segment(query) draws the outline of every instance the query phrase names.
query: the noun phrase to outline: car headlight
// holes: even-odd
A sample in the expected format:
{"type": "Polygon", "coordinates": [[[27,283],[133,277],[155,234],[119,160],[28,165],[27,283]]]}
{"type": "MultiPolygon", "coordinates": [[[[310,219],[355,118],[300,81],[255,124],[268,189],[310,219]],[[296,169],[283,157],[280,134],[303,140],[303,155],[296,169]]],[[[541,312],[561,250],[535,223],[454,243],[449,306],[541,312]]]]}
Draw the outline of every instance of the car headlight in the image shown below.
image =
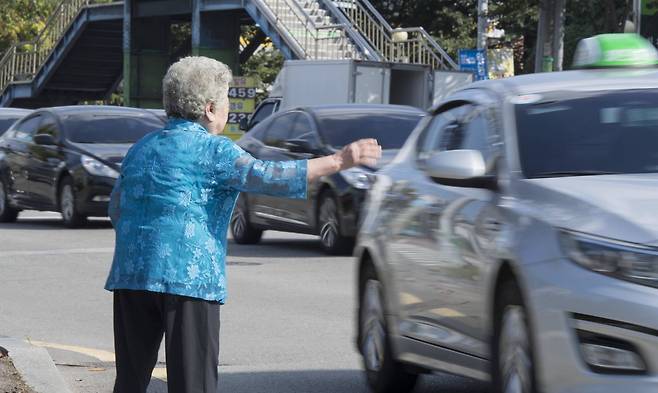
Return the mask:
{"type": "Polygon", "coordinates": [[[369,173],[357,168],[351,168],[340,172],[349,184],[358,189],[369,189],[373,183],[375,175],[371,173],[369,173]]]}
{"type": "Polygon", "coordinates": [[[658,288],[658,250],[623,244],[571,232],[563,231],[561,235],[561,244],[565,252],[570,259],[581,266],[598,273],[644,285],[658,288]]]}
{"type": "Polygon", "coordinates": [[[81,159],[81,163],[85,170],[92,175],[97,176],[109,177],[117,179],[119,175],[119,172],[94,158],[82,154],[81,159]]]}

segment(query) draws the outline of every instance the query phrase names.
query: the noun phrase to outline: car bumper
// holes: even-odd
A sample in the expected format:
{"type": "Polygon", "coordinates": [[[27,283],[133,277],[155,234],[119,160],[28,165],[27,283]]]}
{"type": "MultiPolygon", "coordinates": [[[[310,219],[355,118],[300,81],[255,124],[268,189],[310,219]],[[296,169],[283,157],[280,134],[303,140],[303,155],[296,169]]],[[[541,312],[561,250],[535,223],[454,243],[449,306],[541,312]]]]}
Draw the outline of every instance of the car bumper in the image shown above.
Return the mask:
{"type": "Polygon", "coordinates": [[[105,177],[99,177],[86,175],[80,177],[76,183],[76,204],[78,211],[82,214],[87,216],[104,217],[108,217],[109,198],[115,183],[116,179],[105,177]]]}
{"type": "Polygon", "coordinates": [[[567,260],[559,260],[524,267],[527,288],[531,294],[528,299],[533,328],[538,377],[542,393],[605,393],[609,392],[646,393],[658,391],[658,289],[630,283],[591,272],[567,260]],[[647,372],[639,375],[603,374],[592,370],[585,361],[580,349],[579,331],[591,337],[603,337],[615,343],[627,343],[638,353],[646,365],[647,372]]]}

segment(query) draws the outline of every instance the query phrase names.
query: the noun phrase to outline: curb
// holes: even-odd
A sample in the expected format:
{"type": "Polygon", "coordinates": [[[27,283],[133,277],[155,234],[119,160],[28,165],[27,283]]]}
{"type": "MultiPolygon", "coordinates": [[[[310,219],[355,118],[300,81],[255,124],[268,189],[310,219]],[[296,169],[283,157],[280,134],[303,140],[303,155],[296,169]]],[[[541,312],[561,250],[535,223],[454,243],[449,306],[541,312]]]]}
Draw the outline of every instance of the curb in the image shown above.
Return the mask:
{"type": "Polygon", "coordinates": [[[4,347],[9,353],[10,358],[26,384],[32,388],[38,393],[71,393],[71,391],[58,371],[52,359],[46,349],[33,346],[25,341],[17,339],[0,337],[0,347],[4,347]]]}

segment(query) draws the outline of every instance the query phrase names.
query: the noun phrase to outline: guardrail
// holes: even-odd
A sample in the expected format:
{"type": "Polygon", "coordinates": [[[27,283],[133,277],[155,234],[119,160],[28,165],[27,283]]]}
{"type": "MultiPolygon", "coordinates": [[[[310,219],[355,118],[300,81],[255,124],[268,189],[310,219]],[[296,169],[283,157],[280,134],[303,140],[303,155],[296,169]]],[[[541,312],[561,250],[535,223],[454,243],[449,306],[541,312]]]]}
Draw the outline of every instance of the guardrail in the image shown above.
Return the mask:
{"type": "Polygon", "coordinates": [[[358,33],[352,30],[344,24],[334,24],[320,25],[315,22],[314,17],[304,10],[298,1],[292,0],[260,0],[261,5],[267,8],[266,16],[275,27],[294,41],[299,57],[306,59],[340,59],[348,57],[372,59],[371,54],[359,47],[365,43],[359,43],[358,33]],[[359,51],[354,51],[350,49],[349,44],[362,49],[359,51]]]}
{"type": "Polygon", "coordinates": [[[342,0],[335,3],[356,28],[360,32],[368,39],[374,48],[379,51],[388,61],[430,65],[433,69],[457,69],[458,65],[454,61],[436,41],[436,40],[421,27],[393,29],[389,24],[368,0],[342,0]]]}

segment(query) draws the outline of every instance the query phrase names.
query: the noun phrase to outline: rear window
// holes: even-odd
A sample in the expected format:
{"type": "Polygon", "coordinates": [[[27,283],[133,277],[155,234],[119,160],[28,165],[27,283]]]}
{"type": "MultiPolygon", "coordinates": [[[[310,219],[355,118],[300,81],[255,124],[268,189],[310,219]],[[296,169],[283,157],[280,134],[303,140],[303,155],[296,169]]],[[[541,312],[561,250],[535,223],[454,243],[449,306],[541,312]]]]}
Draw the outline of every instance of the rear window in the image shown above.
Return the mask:
{"type": "Polygon", "coordinates": [[[117,144],[129,144],[134,143],[147,134],[158,129],[162,128],[164,124],[162,120],[154,116],[148,115],[120,114],[77,114],[64,117],[63,122],[65,126],[67,137],[71,142],[80,143],[117,144]]]}
{"type": "Polygon", "coordinates": [[[335,148],[341,148],[346,145],[363,138],[376,138],[384,150],[400,149],[423,116],[421,113],[332,113],[317,116],[321,135],[325,143],[335,148]]]}

